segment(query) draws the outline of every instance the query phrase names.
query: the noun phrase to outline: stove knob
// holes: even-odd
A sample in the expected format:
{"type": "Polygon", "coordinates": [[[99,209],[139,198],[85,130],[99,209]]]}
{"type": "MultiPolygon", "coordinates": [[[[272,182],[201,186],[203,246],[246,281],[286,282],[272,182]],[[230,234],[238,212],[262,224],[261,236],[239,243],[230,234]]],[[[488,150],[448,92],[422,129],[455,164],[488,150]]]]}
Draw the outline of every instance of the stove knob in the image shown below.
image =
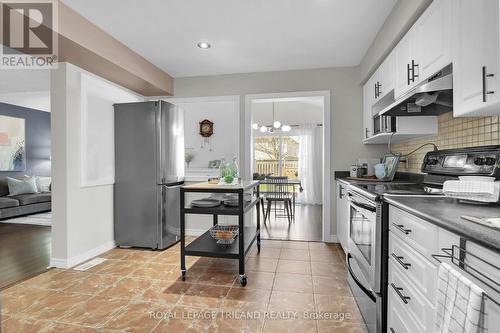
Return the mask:
{"type": "Polygon", "coordinates": [[[485,163],[486,165],[491,166],[496,164],[496,159],[491,157],[487,157],[485,163]]]}
{"type": "Polygon", "coordinates": [[[478,157],[474,159],[473,163],[476,165],[481,166],[485,164],[485,159],[483,158],[478,157]]]}

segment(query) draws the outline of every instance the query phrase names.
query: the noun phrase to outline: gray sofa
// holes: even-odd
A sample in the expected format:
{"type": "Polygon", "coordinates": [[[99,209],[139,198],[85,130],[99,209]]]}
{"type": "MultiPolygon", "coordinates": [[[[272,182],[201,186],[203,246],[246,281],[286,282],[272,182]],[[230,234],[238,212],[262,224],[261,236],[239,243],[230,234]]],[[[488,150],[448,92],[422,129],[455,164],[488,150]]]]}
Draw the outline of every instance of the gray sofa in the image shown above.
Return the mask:
{"type": "Polygon", "coordinates": [[[13,217],[43,212],[51,210],[51,193],[22,194],[15,196],[8,196],[9,192],[6,179],[0,179],[0,220],[13,217]]]}

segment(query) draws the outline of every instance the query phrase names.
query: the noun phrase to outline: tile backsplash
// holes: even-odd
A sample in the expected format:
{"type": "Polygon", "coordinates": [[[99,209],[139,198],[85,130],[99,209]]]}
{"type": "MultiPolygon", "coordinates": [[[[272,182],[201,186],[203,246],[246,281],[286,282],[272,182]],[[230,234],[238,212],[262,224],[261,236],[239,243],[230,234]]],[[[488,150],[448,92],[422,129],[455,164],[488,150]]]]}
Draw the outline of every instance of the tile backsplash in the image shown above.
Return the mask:
{"type": "MultiPolygon", "coordinates": [[[[453,118],[452,112],[441,114],[438,118],[438,134],[410,140],[392,145],[392,151],[395,152],[405,154],[409,152],[423,144],[431,142],[437,145],[439,149],[446,149],[500,144],[499,116],[485,117],[481,117],[453,118]]],[[[430,151],[434,148],[430,145],[421,149],[408,157],[408,164],[400,163],[397,171],[420,173],[421,164],[426,152],[430,151]]]]}

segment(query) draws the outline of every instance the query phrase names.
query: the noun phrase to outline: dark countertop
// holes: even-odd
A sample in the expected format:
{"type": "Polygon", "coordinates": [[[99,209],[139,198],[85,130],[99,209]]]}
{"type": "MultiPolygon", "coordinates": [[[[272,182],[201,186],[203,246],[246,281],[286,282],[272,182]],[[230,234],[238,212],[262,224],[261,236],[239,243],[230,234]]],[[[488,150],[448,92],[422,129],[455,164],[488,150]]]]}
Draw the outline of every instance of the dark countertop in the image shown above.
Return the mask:
{"type": "Polygon", "coordinates": [[[384,201],[427,221],[445,229],[462,237],[496,252],[500,253],[500,229],[496,229],[466,220],[460,218],[464,215],[479,217],[500,217],[500,205],[486,205],[462,203],[455,199],[440,197],[431,197],[385,196],[384,201]]]}

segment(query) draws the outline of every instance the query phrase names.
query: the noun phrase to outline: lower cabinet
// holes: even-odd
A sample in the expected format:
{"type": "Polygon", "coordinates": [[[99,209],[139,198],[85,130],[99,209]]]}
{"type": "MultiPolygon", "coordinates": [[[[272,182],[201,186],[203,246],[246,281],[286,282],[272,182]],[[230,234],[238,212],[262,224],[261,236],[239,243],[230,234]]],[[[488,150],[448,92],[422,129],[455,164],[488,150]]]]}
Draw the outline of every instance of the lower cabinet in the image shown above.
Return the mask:
{"type": "MultiPolygon", "coordinates": [[[[433,256],[446,254],[441,249],[448,249],[461,244],[460,236],[447,231],[391,205],[389,209],[389,242],[388,303],[388,333],[415,332],[434,332],[436,313],[436,299],[439,263],[433,256]]],[[[488,250],[468,240],[465,246],[467,250],[465,257],[466,266],[474,267],[484,275],[494,281],[498,281],[498,270],[492,268],[493,266],[500,267],[500,254],[488,250]],[[477,256],[484,260],[476,260],[477,256]]],[[[485,306],[487,327],[500,327],[500,306],[486,300],[485,306]]],[[[457,271],[471,280],[497,300],[500,300],[500,295],[464,270],[456,267],[457,271]]],[[[449,259],[440,256],[440,260],[450,263],[449,259]]]]}
{"type": "Polygon", "coordinates": [[[337,220],[337,237],[339,242],[343,248],[345,253],[347,250],[347,244],[349,229],[349,204],[347,198],[347,185],[337,180],[337,194],[336,198],[337,214],[336,218],[337,220]]]}

